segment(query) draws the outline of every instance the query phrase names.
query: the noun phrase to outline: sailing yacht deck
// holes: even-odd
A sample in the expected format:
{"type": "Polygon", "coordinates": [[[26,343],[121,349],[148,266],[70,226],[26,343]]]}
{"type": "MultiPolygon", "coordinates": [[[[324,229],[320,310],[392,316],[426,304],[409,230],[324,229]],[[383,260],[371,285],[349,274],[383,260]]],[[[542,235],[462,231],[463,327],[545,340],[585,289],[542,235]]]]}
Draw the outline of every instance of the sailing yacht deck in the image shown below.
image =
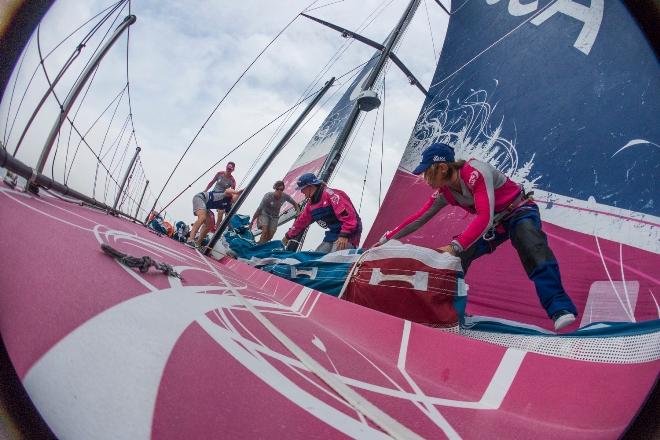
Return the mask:
{"type": "Polygon", "coordinates": [[[0,186],[0,222],[7,233],[0,235],[2,290],[0,294],[0,330],[12,362],[31,399],[56,436],[63,438],[183,438],[240,437],[337,438],[341,437],[386,438],[384,432],[402,432],[428,438],[483,438],[484,432],[499,438],[612,438],[620,436],[638,411],[657,377],[660,360],[618,364],[580,361],[509,348],[439,331],[369,310],[283,280],[228,258],[218,262],[166,237],[159,237],[143,227],[45,193],[37,197],[0,186]],[[134,256],[146,255],[172,265],[184,276],[182,280],[151,271],[143,274],[123,266],[101,252],[101,242],[134,256]],[[343,394],[347,389],[374,405],[357,405],[343,394]]]}

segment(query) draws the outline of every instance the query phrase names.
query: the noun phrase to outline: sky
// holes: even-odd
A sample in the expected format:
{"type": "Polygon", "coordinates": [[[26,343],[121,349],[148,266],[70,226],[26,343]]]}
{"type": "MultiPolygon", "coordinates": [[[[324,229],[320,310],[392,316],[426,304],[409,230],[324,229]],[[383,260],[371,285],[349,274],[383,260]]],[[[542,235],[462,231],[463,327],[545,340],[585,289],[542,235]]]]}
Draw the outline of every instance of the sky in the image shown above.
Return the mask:
{"type": "MultiPolygon", "coordinates": [[[[256,131],[334,75],[339,77],[367,60],[375,50],[298,15],[301,11],[351,30],[361,29],[360,34],[382,43],[408,4],[408,0],[280,1],[133,1],[129,9],[138,19],[107,53],[86,92],[81,93],[69,116],[118,181],[122,177],[136,146],[141,147],[140,164],[130,183],[124,210],[134,214],[146,178],[151,182],[143,206],[149,209],[184,150],[191,147],[164,191],[157,206],[161,208],[181,192],[185,192],[166,209],[167,220],[193,222],[192,199],[229,160],[236,162],[235,176],[241,187],[261,163],[257,160],[263,148],[272,149],[303,107],[299,107],[288,121],[281,120],[257,135],[196,182],[192,183],[204,171],[256,131]],[[255,63],[208,120],[210,114],[245,69],[289,21],[294,20],[255,63]],[[350,43],[337,62],[319,77],[323,67],[345,44],[350,43]],[[130,87],[130,111],[126,92],[116,101],[128,80],[130,87]],[[132,120],[127,131],[121,132],[130,112],[132,120]],[[131,126],[135,129],[135,138],[130,138],[131,126]],[[369,23],[373,10],[379,14],[369,23]]],[[[381,200],[386,192],[409,137],[424,97],[394,65],[387,70],[382,109],[367,114],[330,186],[345,190],[359,209],[365,227],[364,240],[379,208],[379,179],[382,183],[381,200]]],[[[83,28],[58,47],[64,37],[113,3],[106,1],[57,0],[41,23],[38,41],[34,33],[0,103],[0,138],[12,152],[25,124],[48,86],[39,65],[38,48],[45,57],[44,65],[51,80],[97,20],[83,28]]],[[[105,178],[103,168],[97,173],[96,160],[74,131],[64,128],[43,172],[61,182],[68,176],[67,185],[112,205],[117,187],[105,178]]],[[[447,16],[433,0],[422,1],[396,53],[426,88],[430,84],[444,36],[447,16]]],[[[242,206],[241,213],[252,215],[264,193],[270,191],[274,181],[283,177],[342,93],[347,77],[330,90],[323,101],[262,177],[242,206]]],[[[33,167],[56,117],[58,106],[52,95],[34,120],[16,157],[33,167]]],[[[115,24],[106,23],[87,44],[54,89],[62,101],[108,29],[113,30],[128,12],[126,7],[115,24]]],[[[304,249],[314,248],[322,238],[323,230],[312,225],[304,249]]],[[[288,227],[282,225],[274,238],[280,238],[288,227]]]]}

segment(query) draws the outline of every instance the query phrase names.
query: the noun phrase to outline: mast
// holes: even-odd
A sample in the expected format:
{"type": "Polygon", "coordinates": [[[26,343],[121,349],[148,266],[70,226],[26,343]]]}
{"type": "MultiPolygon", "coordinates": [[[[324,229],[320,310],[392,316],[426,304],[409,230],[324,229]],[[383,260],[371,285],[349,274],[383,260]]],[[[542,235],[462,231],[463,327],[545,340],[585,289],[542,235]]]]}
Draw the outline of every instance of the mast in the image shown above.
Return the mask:
{"type": "MultiPolygon", "coordinates": [[[[396,26],[391,33],[389,38],[383,50],[382,50],[376,65],[365,81],[362,90],[367,91],[371,89],[376,81],[387,61],[393,48],[399,40],[408,24],[411,20],[419,4],[420,0],[411,0],[396,26]]],[[[363,109],[359,103],[353,107],[346,124],[339,135],[332,150],[322,168],[320,175],[320,179],[327,182],[334,170],[341,156],[341,154],[355,125],[360,114],[363,109]]]]}
{"type": "MultiPolygon", "coordinates": [[[[372,92],[371,94],[366,96],[367,100],[362,101],[358,98],[357,102],[353,107],[349,115],[346,123],[338,136],[319,173],[319,179],[325,182],[331,177],[357,121],[362,111],[369,111],[379,106],[380,102],[376,94],[372,92]]],[[[394,56],[392,50],[403,34],[404,31],[410,22],[421,0],[411,0],[389,37],[382,49],[375,66],[364,82],[362,88],[362,93],[369,92],[375,83],[389,58],[394,56]]],[[[298,250],[300,250],[303,244],[307,229],[298,238],[298,250]]]]}
{"type": "Polygon", "coordinates": [[[285,134],[271,153],[261,166],[247,185],[238,199],[233,205],[229,213],[224,217],[223,221],[214,234],[205,253],[209,254],[228,226],[232,217],[236,214],[243,202],[254,187],[266,169],[285,146],[301,123],[309,113],[316,105],[334,83],[335,79],[333,76],[324,86],[309,104],[285,134]]]}

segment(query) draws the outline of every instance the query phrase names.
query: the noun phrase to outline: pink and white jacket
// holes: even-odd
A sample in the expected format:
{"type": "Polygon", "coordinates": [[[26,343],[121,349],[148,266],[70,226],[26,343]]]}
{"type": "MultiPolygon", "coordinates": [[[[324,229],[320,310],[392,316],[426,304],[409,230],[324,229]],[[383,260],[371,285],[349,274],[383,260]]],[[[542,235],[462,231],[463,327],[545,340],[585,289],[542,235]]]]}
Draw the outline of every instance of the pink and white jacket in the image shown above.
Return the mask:
{"type": "Polygon", "coordinates": [[[456,237],[454,241],[461,250],[467,249],[488,231],[492,227],[495,214],[505,210],[521,195],[521,187],[491,165],[471,158],[459,171],[460,193],[445,186],[434,192],[422,209],[408,218],[393,230],[384,235],[385,240],[401,238],[413,232],[431,219],[437,212],[448,204],[461,207],[467,211],[476,215],[463,232],[456,237]]]}
{"type": "Polygon", "coordinates": [[[347,237],[352,245],[358,248],[362,229],[362,225],[361,220],[354,207],[349,197],[344,192],[340,190],[323,187],[320,197],[315,201],[310,199],[285,236],[290,239],[295,237],[303,232],[303,231],[312,221],[316,221],[321,227],[327,230],[323,241],[328,242],[334,242],[340,237],[347,237]]]}

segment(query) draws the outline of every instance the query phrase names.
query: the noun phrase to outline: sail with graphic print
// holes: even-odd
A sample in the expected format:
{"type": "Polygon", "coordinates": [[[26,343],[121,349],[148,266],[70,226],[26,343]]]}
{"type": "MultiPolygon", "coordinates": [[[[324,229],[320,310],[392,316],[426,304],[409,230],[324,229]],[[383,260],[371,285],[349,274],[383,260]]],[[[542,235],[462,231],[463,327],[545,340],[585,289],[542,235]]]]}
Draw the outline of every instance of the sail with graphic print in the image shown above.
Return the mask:
{"type": "MultiPolygon", "coordinates": [[[[424,148],[436,140],[453,146],[458,159],[477,159],[489,163],[534,193],[548,239],[560,265],[562,281],[582,313],[573,328],[599,321],[635,322],[658,318],[660,295],[660,210],[657,181],[660,170],[660,80],[656,55],[645,34],[623,2],[595,0],[585,6],[572,1],[542,1],[529,3],[468,1],[452,15],[437,70],[385,201],[364,245],[369,246],[424,204],[432,192],[423,180],[412,174],[424,148]]],[[[505,242],[493,257],[486,256],[474,263],[466,280],[470,286],[468,311],[475,314],[510,319],[547,327],[549,323],[512,246],[505,242]]],[[[446,207],[425,225],[402,241],[425,246],[441,246],[450,242],[471,218],[463,209],[446,207]]]]}
{"type": "MultiPolygon", "coordinates": [[[[467,438],[609,439],[653,437],[654,425],[634,422],[657,383],[660,364],[658,209],[656,200],[660,136],[657,120],[660,89],[657,59],[649,42],[623,1],[579,0],[498,1],[464,0],[452,7],[446,39],[432,84],[380,213],[364,244],[366,248],[432,196],[425,183],[411,173],[425,147],[436,140],[453,145],[459,157],[486,161],[535,193],[548,239],[560,263],[564,281],[581,314],[568,334],[554,334],[509,243],[474,264],[464,279],[460,259],[433,249],[446,244],[470,220],[467,213],[446,208],[402,243],[391,242],[368,252],[342,251],[326,255],[320,263],[350,262],[350,273],[342,289],[353,304],[316,290],[322,280],[318,272],[282,261],[270,261],[283,272],[282,278],[225,255],[218,260],[119,216],[113,209],[44,176],[0,147],[0,165],[44,188],[39,196],[0,184],[0,224],[6,233],[0,235],[0,331],[8,360],[16,374],[10,390],[26,390],[22,408],[44,422],[40,436],[26,428],[28,438],[106,439],[189,438],[368,438],[372,439],[467,438]],[[468,313],[506,324],[496,328],[458,326],[464,306],[468,313]],[[148,270],[159,263],[182,277],[148,270]],[[309,278],[305,286],[288,281],[301,275],[309,278]],[[145,255],[129,265],[123,256],[145,255]],[[385,297],[389,310],[376,302],[385,297]]],[[[303,171],[322,170],[337,146],[344,107],[337,105],[289,174],[290,181],[303,171]]],[[[368,63],[342,98],[354,115],[354,98],[365,91],[360,81],[376,71],[368,63]]],[[[23,2],[22,17],[36,15],[39,2],[23,2]]],[[[7,408],[0,402],[1,414],[16,415],[16,399],[7,408]]],[[[2,41],[0,55],[13,46],[2,41]]]]}

